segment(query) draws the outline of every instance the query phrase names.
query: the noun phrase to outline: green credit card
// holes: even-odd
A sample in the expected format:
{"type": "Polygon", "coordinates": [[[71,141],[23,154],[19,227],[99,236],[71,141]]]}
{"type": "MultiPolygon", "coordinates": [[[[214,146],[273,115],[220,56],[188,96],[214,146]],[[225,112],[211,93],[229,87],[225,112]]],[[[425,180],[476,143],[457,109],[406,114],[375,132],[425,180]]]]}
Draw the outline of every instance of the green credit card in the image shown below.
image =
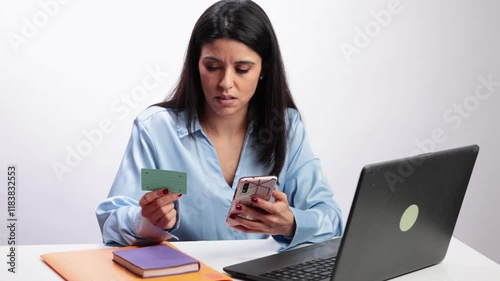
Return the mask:
{"type": "Polygon", "coordinates": [[[150,169],[143,168],[141,171],[141,189],[147,191],[151,191],[163,188],[167,188],[171,193],[187,194],[187,174],[184,172],[172,171],[168,170],[150,169]]]}

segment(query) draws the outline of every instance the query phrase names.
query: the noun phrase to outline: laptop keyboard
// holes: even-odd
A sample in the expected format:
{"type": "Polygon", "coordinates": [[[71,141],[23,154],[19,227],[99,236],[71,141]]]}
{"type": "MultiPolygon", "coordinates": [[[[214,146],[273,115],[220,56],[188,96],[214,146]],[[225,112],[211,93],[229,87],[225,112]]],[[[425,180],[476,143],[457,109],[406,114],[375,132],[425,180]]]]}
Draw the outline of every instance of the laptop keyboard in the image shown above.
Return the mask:
{"type": "Polygon", "coordinates": [[[260,276],[272,279],[279,280],[291,280],[312,281],[319,280],[330,277],[332,273],[333,267],[336,260],[335,256],[323,259],[317,259],[293,265],[276,270],[266,273],[260,275],[260,276]]]}

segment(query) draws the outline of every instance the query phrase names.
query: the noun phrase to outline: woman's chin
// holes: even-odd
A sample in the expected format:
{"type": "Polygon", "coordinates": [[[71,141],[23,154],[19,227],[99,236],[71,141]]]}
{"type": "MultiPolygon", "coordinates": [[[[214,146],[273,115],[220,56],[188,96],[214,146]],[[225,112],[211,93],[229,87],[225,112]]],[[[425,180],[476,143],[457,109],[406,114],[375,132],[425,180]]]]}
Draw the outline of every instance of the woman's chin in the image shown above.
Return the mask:
{"type": "Polygon", "coordinates": [[[242,115],[246,114],[247,110],[247,107],[225,106],[221,106],[217,104],[212,106],[211,106],[209,114],[212,115],[216,115],[220,117],[227,117],[236,116],[242,114],[242,115]]]}

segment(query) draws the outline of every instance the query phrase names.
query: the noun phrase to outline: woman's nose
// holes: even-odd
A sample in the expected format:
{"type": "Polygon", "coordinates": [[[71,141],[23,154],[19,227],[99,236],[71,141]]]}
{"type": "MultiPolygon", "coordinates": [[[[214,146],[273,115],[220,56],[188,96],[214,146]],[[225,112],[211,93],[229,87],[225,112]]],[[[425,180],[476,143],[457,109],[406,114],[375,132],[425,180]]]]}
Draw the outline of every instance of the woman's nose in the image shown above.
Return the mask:
{"type": "Polygon", "coordinates": [[[233,75],[230,70],[225,70],[224,73],[220,82],[219,85],[222,89],[227,90],[231,89],[234,86],[233,75]]]}

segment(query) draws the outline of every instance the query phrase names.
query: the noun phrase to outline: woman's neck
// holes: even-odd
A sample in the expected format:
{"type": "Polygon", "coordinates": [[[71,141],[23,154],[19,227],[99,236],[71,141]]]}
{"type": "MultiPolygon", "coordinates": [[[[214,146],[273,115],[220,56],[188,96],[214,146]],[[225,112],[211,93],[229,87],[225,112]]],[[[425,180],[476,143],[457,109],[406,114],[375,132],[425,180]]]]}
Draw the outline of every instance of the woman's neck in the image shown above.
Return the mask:
{"type": "Polygon", "coordinates": [[[211,114],[206,111],[204,115],[200,122],[201,126],[205,132],[211,135],[224,136],[231,137],[235,135],[245,134],[247,129],[248,121],[247,112],[230,116],[222,116],[215,114],[211,114]]]}

